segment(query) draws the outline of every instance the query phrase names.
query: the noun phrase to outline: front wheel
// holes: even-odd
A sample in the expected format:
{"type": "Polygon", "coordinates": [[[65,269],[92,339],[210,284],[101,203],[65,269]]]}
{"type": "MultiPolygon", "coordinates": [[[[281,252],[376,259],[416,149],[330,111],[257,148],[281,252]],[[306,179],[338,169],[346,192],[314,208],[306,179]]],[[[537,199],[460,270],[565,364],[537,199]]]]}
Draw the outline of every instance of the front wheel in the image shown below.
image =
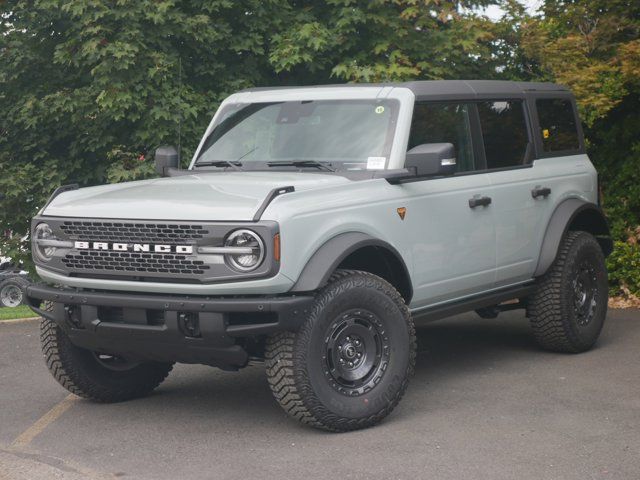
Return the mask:
{"type": "Polygon", "coordinates": [[[603,326],[607,312],[608,294],[607,272],[604,256],[598,242],[591,234],[581,231],[569,231],[561,242],[556,260],[549,270],[539,281],[536,291],[528,300],[527,312],[534,335],[540,346],[550,351],[576,353],[588,350],[596,343],[603,326]]]}
{"type": "Polygon", "coordinates": [[[266,353],[266,366],[269,383],[276,399],[289,415],[305,424],[330,431],[345,431],[369,427],[379,422],[391,412],[403,396],[414,368],[416,347],[415,331],[408,309],[399,293],[388,283],[375,275],[358,271],[340,271],[333,276],[327,286],[318,293],[311,315],[297,333],[283,332],[268,338],[266,353]]]}
{"type": "MultiPolygon", "coordinates": [[[[153,362],[137,363],[115,355],[94,352],[73,345],[67,335],[54,321],[45,318],[41,319],[41,344],[46,363],[53,377],[65,388],[73,394],[99,402],[110,403],[123,401],[147,395],[165,379],[172,368],[172,364],[153,362]]],[[[51,310],[52,304],[45,304],[45,310],[51,310]]]]}

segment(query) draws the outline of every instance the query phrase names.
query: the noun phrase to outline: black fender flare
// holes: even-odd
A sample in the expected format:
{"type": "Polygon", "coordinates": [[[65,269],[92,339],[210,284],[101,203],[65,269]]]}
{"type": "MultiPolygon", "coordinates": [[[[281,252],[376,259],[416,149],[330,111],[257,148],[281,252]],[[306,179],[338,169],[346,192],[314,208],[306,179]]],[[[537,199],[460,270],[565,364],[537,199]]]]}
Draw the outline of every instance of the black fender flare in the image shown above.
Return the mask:
{"type": "Polygon", "coordinates": [[[596,236],[605,256],[609,255],[613,248],[607,221],[601,209],[595,204],[576,198],[570,198],[562,202],[557,206],[550,219],[544,237],[534,277],[542,276],[555,261],[561,240],[574,222],[582,218],[586,219],[588,224],[581,225],[579,229],[588,231],[596,236]]]}
{"type": "Polygon", "coordinates": [[[343,260],[347,258],[350,254],[364,247],[372,246],[386,249],[394,255],[399,262],[409,282],[409,288],[411,288],[409,271],[401,254],[391,245],[381,240],[360,232],[348,232],[334,236],[317,249],[308,261],[298,277],[290,292],[303,292],[314,291],[327,284],[330,277],[343,260]]]}

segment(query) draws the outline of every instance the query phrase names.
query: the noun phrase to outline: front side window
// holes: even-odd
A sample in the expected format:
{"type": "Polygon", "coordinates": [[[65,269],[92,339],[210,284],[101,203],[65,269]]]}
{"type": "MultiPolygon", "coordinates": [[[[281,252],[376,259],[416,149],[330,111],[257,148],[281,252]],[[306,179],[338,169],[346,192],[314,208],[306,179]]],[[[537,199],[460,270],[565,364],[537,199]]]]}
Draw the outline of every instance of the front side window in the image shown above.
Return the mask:
{"type": "Polygon", "coordinates": [[[543,148],[545,152],[553,152],[573,150],[579,150],[579,140],[576,120],[572,103],[568,100],[564,99],[540,99],[536,101],[536,108],[538,113],[540,132],[542,138],[543,148]]]}
{"type": "Polygon", "coordinates": [[[338,170],[378,169],[387,167],[396,126],[399,104],[397,100],[373,100],[308,101],[292,101],[265,103],[228,104],[210,134],[206,138],[195,165],[202,165],[214,162],[241,162],[243,169],[254,169],[292,162],[320,162],[338,170]]]}
{"type": "Polygon", "coordinates": [[[501,101],[479,102],[478,107],[487,165],[488,169],[504,168],[522,165],[526,163],[529,150],[529,139],[522,101],[501,101]]]}
{"type": "Polygon", "coordinates": [[[468,105],[459,103],[419,103],[415,105],[410,132],[408,150],[422,144],[439,143],[449,143],[453,144],[456,154],[457,172],[475,170],[471,135],[471,131],[468,105]]]}

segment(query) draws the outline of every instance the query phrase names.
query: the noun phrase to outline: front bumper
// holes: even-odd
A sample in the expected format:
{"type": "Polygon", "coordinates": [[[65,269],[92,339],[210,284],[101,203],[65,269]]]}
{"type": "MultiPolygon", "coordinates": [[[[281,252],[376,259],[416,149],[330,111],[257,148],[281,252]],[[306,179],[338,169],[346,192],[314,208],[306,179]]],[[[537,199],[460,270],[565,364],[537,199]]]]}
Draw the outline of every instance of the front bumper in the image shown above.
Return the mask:
{"type": "Polygon", "coordinates": [[[93,290],[133,292],[156,294],[169,294],[211,296],[254,295],[274,295],[290,291],[295,282],[280,272],[273,277],[264,279],[248,279],[243,281],[205,284],[190,284],[174,282],[170,279],[161,283],[130,280],[75,277],[59,274],[41,267],[36,266],[36,272],[41,279],[50,284],[64,285],[68,287],[85,290],[93,290]]]}
{"type": "Polygon", "coordinates": [[[227,368],[237,368],[246,365],[250,357],[241,339],[283,331],[296,331],[308,316],[313,300],[313,296],[208,297],[84,291],[57,288],[36,284],[26,288],[26,302],[39,315],[54,321],[64,330],[75,345],[98,352],[121,355],[132,359],[206,364],[227,368]],[[40,309],[41,301],[54,302],[53,311],[40,309]]]}

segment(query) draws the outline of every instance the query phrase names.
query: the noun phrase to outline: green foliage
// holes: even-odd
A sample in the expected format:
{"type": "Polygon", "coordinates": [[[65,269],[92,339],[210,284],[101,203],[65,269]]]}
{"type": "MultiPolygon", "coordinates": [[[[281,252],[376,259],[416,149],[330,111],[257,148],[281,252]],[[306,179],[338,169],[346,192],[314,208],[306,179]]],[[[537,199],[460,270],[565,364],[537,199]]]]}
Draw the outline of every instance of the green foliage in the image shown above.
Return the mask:
{"type": "Polygon", "coordinates": [[[545,0],[541,16],[529,17],[518,0],[332,0],[299,2],[288,0],[38,0],[6,0],[0,3],[0,156],[0,232],[0,252],[15,259],[28,259],[28,222],[58,185],[76,182],[83,186],[145,178],[153,175],[152,151],[161,144],[176,144],[181,131],[182,161],[186,164],[215,109],[226,95],[246,87],[355,81],[362,82],[417,79],[484,78],[555,81],[566,84],[575,92],[585,121],[590,155],[599,169],[605,209],[611,221],[614,238],[622,248],[610,261],[614,289],[638,284],[623,268],[638,251],[632,240],[640,222],[640,3],[627,0],[545,0]],[[495,23],[477,13],[479,8],[500,4],[506,15],[495,23]]]}
{"type": "Polygon", "coordinates": [[[607,260],[609,272],[609,279],[612,286],[612,292],[615,294],[640,296],[640,245],[636,242],[632,243],[628,242],[616,241],[614,247],[614,251],[607,260]]]}
{"type": "Polygon", "coordinates": [[[269,36],[280,11],[280,2],[245,1],[241,3],[225,1],[156,1],[42,0],[37,2],[3,1],[0,26],[0,125],[0,190],[6,197],[0,201],[0,230],[13,232],[12,236],[0,240],[0,251],[14,258],[26,255],[25,235],[28,231],[29,220],[57,186],[78,181],[82,186],[147,177],[153,173],[151,153],[160,143],[178,144],[177,132],[180,125],[184,160],[192,153],[204,128],[221,99],[232,91],[255,84],[274,83],[273,71],[264,55],[269,36]]]}
{"type": "Polygon", "coordinates": [[[638,294],[640,286],[638,235],[640,223],[640,3],[626,0],[545,0],[544,17],[524,21],[521,31],[522,50],[538,68],[537,78],[555,81],[568,85],[577,97],[585,127],[590,156],[598,169],[604,209],[609,219],[616,249],[609,261],[610,276],[613,292],[638,294]]]}
{"type": "Polygon", "coordinates": [[[638,79],[640,74],[640,2],[631,2],[627,0],[546,0],[543,9],[545,16],[527,21],[523,28],[523,47],[526,53],[540,65],[542,76],[571,87],[581,106],[583,121],[589,126],[599,119],[605,118],[607,114],[640,86],[638,79]]]}
{"type": "Polygon", "coordinates": [[[615,108],[603,119],[597,122],[589,129],[592,156],[600,173],[604,209],[610,221],[613,236],[616,240],[627,241],[640,224],[640,102],[637,97],[630,96],[622,104],[615,108]]]}
{"type": "Polygon", "coordinates": [[[0,232],[13,232],[11,236],[0,238],[0,251],[14,258],[27,258],[29,221],[58,185],[76,182],[83,186],[143,178],[153,175],[152,152],[159,144],[177,144],[180,129],[183,163],[187,162],[217,105],[227,95],[242,88],[259,85],[308,84],[350,80],[367,81],[416,78],[485,77],[495,70],[498,60],[491,55],[491,43],[495,35],[493,23],[470,12],[473,7],[493,3],[487,0],[328,0],[323,2],[198,0],[41,0],[34,2],[7,0],[0,4],[0,151],[0,191],[6,195],[0,202],[0,232]]]}
{"type": "Polygon", "coordinates": [[[312,73],[311,83],[319,83],[328,76],[341,80],[364,82],[413,79],[472,78],[495,76],[498,62],[492,54],[495,26],[488,20],[470,12],[472,7],[502,2],[445,0],[377,1],[330,0],[326,2],[316,2],[305,8],[291,9],[291,19],[283,30],[276,33],[272,38],[269,60],[277,72],[291,72],[298,76],[302,71],[312,73]]]}

